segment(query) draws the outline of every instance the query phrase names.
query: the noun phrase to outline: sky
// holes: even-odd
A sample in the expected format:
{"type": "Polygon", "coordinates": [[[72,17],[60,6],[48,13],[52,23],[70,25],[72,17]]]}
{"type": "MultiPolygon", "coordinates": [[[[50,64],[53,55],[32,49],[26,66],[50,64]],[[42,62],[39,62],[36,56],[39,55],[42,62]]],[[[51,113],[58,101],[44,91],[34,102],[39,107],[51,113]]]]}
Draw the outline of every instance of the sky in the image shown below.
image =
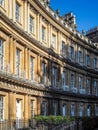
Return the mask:
{"type": "Polygon", "coordinates": [[[50,0],[50,6],[54,11],[58,9],[60,10],[60,15],[63,15],[69,12],[73,12],[73,15],[74,13],[76,17],[77,29],[79,32],[83,32],[81,31],[84,30],[86,31],[90,29],[90,28],[94,28],[94,27],[98,26],[98,0],[50,0]]]}

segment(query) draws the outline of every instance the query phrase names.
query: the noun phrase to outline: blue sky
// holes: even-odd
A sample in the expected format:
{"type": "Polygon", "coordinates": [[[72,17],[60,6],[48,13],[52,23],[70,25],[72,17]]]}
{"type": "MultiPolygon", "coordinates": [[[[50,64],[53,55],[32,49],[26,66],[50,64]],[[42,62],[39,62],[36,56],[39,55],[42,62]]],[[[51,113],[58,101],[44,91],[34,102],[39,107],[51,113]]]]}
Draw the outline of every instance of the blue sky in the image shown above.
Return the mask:
{"type": "Polygon", "coordinates": [[[67,13],[68,12],[72,12],[76,15],[77,29],[77,30],[81,32],[82,29],[86,30],[87,32],[87,30],[96,26],[98,26],[98,0],[50,0],[51,4],[50,2],[50,6],[51,6],[53,10],[59,9],[60,11],[60,15],[63,15],[67,13]]]}

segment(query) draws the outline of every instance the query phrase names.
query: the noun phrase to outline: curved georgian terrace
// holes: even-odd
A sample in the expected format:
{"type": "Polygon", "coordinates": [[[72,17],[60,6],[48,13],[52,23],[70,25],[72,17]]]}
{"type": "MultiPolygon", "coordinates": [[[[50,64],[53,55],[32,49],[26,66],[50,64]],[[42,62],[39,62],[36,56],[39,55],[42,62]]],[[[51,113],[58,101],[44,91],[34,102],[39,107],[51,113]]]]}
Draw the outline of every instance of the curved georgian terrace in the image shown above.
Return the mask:
{"type": "Polygon", "coordinates": [[[11,119],[29,119],[37,115],[60,115],[67,116],[65,115],[74,116],[98,116],[98,49],[97,45],[93,42],[86,36],[78,32],[76,28],[75,15],[71,12],[62,17],[59,15],[59,11],[55,12],[50,8],[48,3],[42,0],[1,0],[0,3],[0,105],[1,109],[0,114],[0,120],[11,119]],[[69,21],[71,17],[72,21],[69,21]]]}

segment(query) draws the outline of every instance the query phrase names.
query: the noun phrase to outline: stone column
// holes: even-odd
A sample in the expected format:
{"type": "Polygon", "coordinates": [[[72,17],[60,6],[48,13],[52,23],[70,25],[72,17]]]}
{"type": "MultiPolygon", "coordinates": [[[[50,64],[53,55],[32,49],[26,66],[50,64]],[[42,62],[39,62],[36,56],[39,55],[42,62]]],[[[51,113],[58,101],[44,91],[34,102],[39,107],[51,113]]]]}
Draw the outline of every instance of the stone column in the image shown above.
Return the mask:
{"type": "Polygon", "coordinates": [[[16,8],[16,1],[14,0],[12,2],[12,15],[13,21],[16,21],[15,15],[16,11],[15,8],[16,10],[15,6],[16,8]]]}
{"type": "Polygon", "coordinates": [[[39,26],[40,22],[40,17],[39,13],[37,13],[37,17],[36,26],[36,33],[37,31],[36,35],[38,42],[40,38],[39,32],[41,31],[39,31],[40,29],[40,24],[39,26]]]}
{"type": "Polygon", "coordinates": [[[70,71],[71,70],[67,69],[67,84],[69,87],[69,91],[70,89],[70,71]]]}
{"type": "Polygon", "coordinates": [[[59,30],[57,33],[57,53],[60,54],[61,41],[61,34],[59,30]]]}
{"type": "Polygon", "coordinates": [[[47,29],[47,47],[50,47],[50,41],[51,37],[50,30],[50,24],[49,22],[47,29]]]}
{"type": "Polygon", "coordinates": [[[15,120],[16,118],[16,93],[10,92],[9,95],[9,119],[11,120],[15,120]]]}
{"type": "Polygon", "coordinates": [[[51,85],[52,83],[52,63],[50,59],[49,61],[49,69],[48,67],[49,71],[48,70],[49,74],[49,83],[47,84],[51,85]]]}
{"type": "Polygon", "coordinates": [[[30,33],[29,26],[29,20],[28,22],[30,15],[30,11],[29,7],[30,9],[30,5],[31,4],[27,3],[27,20],[28,18],[27,23],[27,29],[28,33],[30,33]]]}
{"type": "Polygon", "coordinates": [[[76,77],[75,82],[76,86],[75,87],[77,88],[77,92],[79,92],[79,88],[80,90],[79,85],[79,74],[77,73],[75,73],[76,77]]]}
{"type": "Polygon", "coordinates": [[[28,14],[27,4],[27,0],[24,0],[24,14],[23,18],[25,19],[23,22],[23,26],[25,31],[27,31],[27,27],[28,25],[27,26],[28,21],[27,17],[28,19],[28,15],[27,12],[28,14]]]}
{"type": "Polygon", "coordinates": [[[25,95],[24,98],[24,118],[25,120],[29,119],[29,109],[28,109],[30,106],[28,99],[28,95],[25,95]]]}
{"type": "Polygon", "coordinates": [[[11,20],[12,18],[12,12],[13,12],[12,8],[13,4],[12,6],[12,0],[9,0],[8,7],[9,5],[8,15],[11,20]]]}
{"type": "Polygon", "coordinates": [[[9,51],[10,49],[9,54],[9,58],[10,68],[10,72],[13,73],[13,61],[14,63],[13,58],[14,58],[13,55],[13,51],[14,53],[13,48],[13,37],[10,37],[10,38],[9,42],[10,40],[9,45],[9,51]]]}
{"type": "Polygon", "coordinates": [[[41,82],[41,59],[39,55],[37,57],[37,72],[38,78],[38,82],[41,82]]]}
{"type": "Polygon", "coordinates": [[[14,40],[13,43],[13,72],[15,75],[16,71],[16,40],[14,40]]]}
{"type": "Polygon", "coordinates": [[[27,51],[27,47],[25,47],[24,52],[24,66],[25,74],[25,78],[28,78],[28,58],[27,51]]]}
{"type": "Polygon", "coordinates": [[[40,115],[41,113],[41,108],[42,98],[41,97],[37,97],[37,115],[40,115]]]}

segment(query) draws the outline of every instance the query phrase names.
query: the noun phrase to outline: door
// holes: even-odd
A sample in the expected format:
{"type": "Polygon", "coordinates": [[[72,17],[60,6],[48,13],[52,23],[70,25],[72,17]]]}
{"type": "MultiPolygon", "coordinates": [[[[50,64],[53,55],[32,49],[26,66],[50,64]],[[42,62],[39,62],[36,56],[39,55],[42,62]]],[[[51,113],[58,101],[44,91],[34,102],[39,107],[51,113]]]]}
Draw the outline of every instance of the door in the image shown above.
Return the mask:
{"type": "Polygon", "coordinates": [[[65,116],[66,116],[66,104],[63,104],[62,109],[62,115],[65,116]]]}
{"type": "Polygon", "coordinates": [[[16,101],[16,128],[21,128],[22,126],[22,119],[21,121],[22,117],[22,100],[18,99],[16,101]]]}
{"type": "Polygon", "coordinates": [[[17,99],[16,102],[16,117],[17,119],[21,119],[22,118],[21,113],[21,108],[22,110],[21,105],[21,100],[17,99]]]}

